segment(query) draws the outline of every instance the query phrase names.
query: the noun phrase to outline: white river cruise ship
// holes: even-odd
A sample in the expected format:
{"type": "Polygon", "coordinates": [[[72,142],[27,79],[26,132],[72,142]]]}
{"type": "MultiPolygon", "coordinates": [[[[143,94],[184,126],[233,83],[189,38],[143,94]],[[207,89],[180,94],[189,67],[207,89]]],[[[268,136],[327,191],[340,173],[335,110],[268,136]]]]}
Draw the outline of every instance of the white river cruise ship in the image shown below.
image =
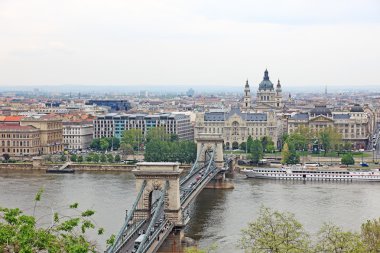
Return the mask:
{"type": "Polygon", "coordinates": [[[380,169],[366,170],[357,171],[351,170],[334,170],[306,169],[302,167],[290,167],[288,168],[258,168],[242,170],[241,172],[249,178],[270,179],[295,180],[311,180],[344,181],[380,181],[380,169]]]}

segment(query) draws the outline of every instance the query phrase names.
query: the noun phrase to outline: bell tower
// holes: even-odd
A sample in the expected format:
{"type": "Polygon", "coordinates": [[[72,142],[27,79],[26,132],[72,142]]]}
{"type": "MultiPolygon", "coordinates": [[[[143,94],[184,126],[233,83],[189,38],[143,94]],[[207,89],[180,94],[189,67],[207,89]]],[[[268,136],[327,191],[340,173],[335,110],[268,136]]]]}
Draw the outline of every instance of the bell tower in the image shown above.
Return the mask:
{"type": "Polygon", "coordinates": [[[244,91],[244,97],[242,109],[244,110],[248,110],[251,109],[251,97],[249,84],[247,79],[245,86],[244,91]]]}

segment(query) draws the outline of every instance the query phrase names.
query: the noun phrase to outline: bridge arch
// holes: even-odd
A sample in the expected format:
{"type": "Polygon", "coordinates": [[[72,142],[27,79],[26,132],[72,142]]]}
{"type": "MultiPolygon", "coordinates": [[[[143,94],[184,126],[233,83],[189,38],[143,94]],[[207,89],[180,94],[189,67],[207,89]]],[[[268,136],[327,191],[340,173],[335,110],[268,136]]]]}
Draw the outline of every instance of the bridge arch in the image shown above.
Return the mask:
{"type": "Polygon", "coordinates": [[[215,153],[214,160],[217,167],[222,168],[224,163],[223,150],[223,142],[224,142],[221,134],[200,133],[198,137],[196,138],[197,146],[197,153],[202,152],[199,158],[198,162],[203,163],[207,162],[206,152],[204,151],[213,149],[215,153]]]}
{"type": "Polygon", "coordinates": [[[144,181],[146,181],[146,185],[143,191],[141,200],[139,200],[135,214],[136,219],[145,219],[150,217],[153,205],[155,200],[160,198],[166,183],[168,181],[169,185],[164,197],[164,212],[168,219],[174,223],[179,223],[182,219],[180,207],[180,184],[179,180],[182,169],[179,169],[179,163],[166,162],[152,163],[143,162],[137,164],[137,168],[133,172],[136,178],[136,191],[139,191],[144,181]]]}

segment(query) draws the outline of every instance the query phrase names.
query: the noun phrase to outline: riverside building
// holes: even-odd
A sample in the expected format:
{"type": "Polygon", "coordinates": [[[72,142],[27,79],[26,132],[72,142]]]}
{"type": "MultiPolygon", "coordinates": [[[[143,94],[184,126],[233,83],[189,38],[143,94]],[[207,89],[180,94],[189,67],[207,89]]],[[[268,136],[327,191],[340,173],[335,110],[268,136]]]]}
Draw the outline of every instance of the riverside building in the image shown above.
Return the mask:
{"type": "Polygon", "coordinates": [[[171,134],[176,134],[180,140],[193,140],[194,136],[193,128],[188,115],[182,114],[176,114],[166,113],[150,115],[148,114],[120,114],[113,113],[97,117],[94,121],[94,138],[108,137],[112,137],[114,136],[120,138],[122,135],[123,131],[131,129],[140,129],[144,135],[147,133],[150,128],[161,127],[165,129],[166,133],[171,134]]]}

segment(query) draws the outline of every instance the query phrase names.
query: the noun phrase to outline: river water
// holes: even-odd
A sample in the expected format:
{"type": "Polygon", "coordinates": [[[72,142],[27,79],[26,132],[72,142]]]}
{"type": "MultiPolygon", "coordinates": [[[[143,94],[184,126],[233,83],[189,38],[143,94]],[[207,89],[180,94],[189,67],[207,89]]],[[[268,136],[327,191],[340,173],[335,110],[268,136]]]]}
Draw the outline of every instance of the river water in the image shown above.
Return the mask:
{"type": "MultiPolygon", "coordinates": [[[[185,235],[198,241],[201,248],[216,242],[219,248],[217,252],[243,252],[236,247],[242,228],[246,227],[248,223],[257,217],[260,207],[264,206],[279,210],[295,213],[297,219],[304,224],[306,230],[315,234],[324,222],[330,222],[351,230],[359,230],[360,226],[365,220],[380,217],[380,183],[321,182],[283,181],[246,179],[238,174],[234,180],[235,190],[204,190],[198,197],[193,205],[192,212],[192,218],[185,231],[185,235]]],[[[105,228],[106,232],[104,236],[98,237],[99,248],[104,248],[104,242],[111,233],[117,233],[125,216],[125,209],[131,208],[136,195],[134,177],[131,173],[121,172],[87,172],[71,174],[47,174],[43,172],[29,171],[8,171],[0,170],[0,207],[19,207],[31,214],[34,203],[34,194],[43,186],[45,190],[37,216],[48,215],[42,220],[49,223],[51,208],[62,213],[68,212],[62,207],[75,202],[79,203],[82,210],[90,208],[96,210],[94,219],[98,225],[105,228]]]]}

